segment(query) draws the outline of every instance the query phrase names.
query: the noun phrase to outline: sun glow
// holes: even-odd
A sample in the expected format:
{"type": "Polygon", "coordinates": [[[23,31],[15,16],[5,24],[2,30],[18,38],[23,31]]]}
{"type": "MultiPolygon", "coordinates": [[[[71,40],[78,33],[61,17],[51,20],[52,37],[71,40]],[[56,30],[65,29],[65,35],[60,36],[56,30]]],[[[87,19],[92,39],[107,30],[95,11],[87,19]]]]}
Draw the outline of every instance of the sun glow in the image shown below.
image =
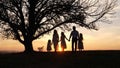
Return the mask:
{"type": "Polygon", "coordinates": [[[58,47],[58,51],[62,52],[62,50],[63,52],[62,47],[58,47]]]}

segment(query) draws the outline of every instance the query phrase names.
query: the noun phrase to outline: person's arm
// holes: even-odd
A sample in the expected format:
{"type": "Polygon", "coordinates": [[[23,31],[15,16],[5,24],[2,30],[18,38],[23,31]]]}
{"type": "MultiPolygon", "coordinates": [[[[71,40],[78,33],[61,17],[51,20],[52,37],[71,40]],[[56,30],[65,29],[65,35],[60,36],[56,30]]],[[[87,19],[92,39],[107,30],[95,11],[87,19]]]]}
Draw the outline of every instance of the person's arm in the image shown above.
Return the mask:
{"type": "Polygon", "coordinates": [[[77,37],[78,41],[79,39],[80,35],[79,37],[79,32],[77,30],[77,37]]]}
{"type": "Polygon", "coordinates": [[[65,35],[65,39],[69,41],[69,40],[65,35]]]}
{"type": "Polygon", "coordinates": [[[57,40],[59,43],[59,35],[57,35],[57,40]]]}
{"type": "Polygon", "coordinates": [[[83,37],[83,33],[82,36],[82,41],[84,38],[83,37]]]}
{"type": "Polygon", "coordinates": [[[69,38],[69,42],[70,40],[70,39],[72,36],[72,31],[69,38]]]}
{"type": "Polygon", "coordinates": [[[52,44],[54,41],[54,34],[52,38],[52,44]]]}

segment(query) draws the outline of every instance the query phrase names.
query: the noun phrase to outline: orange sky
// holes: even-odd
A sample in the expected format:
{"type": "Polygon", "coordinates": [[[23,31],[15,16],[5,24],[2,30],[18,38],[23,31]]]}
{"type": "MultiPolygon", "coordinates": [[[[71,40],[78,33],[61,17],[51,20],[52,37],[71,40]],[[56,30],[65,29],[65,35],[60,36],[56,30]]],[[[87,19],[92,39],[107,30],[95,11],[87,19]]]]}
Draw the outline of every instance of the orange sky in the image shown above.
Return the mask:
{"type": "MultiPolygon", "coordinates": [[[[101,23],[97,24],[99,28],[99,30],[98,31],[85,29],[86,28],[77,27],[77,30],[82,33],[83,33],[84,41],[83,40],[84,44],[84,49],[87,50],[120,50],[120,6],[119,6],[114,10],[116,10],[116,14],[110,19],[112,22],[112,24],[101,23]]],[[[22,51],[24,50],[24,46],[20,43],[18,41],[12,40],[4,40],[0,39],[0,51],[22,51]]],[[[50,35],[46,35],[44,36],[40,39],[35,40],[33,43],[34,50],[38,51],[38,49],[36,48],[43,46],[44,46],[44,49],[42,50],[46,51],[47,40],[50,39],[52,39],[52,31],[50,35]]],[[[71,42],[67,42],[66,40],[67,44],[67,49],[65,50],[71,50],[71,42]]],[[[69,39],[69,36],[70,32],[67,32],[66,30],[65,34],[69,39]]],[[[60,32],[61,32],[59,28],[59,34],[60,36],[60,32]]],[[[120,1],[118,1],[119,2],[120,4],[120,1]]]]}

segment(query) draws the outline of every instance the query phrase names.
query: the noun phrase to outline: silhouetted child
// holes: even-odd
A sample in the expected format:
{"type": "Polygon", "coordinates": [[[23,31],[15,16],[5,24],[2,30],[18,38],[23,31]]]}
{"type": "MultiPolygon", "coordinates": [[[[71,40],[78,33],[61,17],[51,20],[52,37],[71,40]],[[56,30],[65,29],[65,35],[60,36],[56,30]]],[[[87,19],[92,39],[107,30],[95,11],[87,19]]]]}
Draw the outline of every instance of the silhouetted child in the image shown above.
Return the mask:
{"type": "Polygon", "coordinates": [[[82,33],[79,34],[78,43],[78,47],[79,51],[82,51],[84,49],[83,42],[83,37],[82,33]]]}
{"type": "Polygon", "coordinates": [[[61,46],[63,51],[65,51],[63,50],[67,48],[65,39],[67,39],[68,40],[65,35],[64,32],[61,32],[61,41],[60,39],[61,43],[61,46]]]}
{"type": "Polygon", "coordinates": [[[52,45],[51,40],[48,40],[47,46],[47,50],[49,53],[52,49],[51,46],[52,45]]]}

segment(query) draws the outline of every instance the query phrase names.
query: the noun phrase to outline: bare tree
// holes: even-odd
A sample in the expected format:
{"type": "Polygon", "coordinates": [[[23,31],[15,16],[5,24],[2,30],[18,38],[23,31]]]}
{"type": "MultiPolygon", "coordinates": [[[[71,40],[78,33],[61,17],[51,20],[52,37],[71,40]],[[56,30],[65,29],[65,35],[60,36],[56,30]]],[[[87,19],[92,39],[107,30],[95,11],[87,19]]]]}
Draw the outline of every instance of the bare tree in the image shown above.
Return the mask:
{"type": "Polygon", "coordinates": [[[77,24],[82,27],[84,27],[90,29],[96,29],[96,27],[95,23],[103,18],[106,14],[110,14],[110,13],[115,6],[116,0],[0,0],[0,35],[5,38],[11,38],[17,40],[22,43],[25,47],[25,52],[33,52],[32,41],[49,32],[57,27],[63,28],[64,29],[68,29],[69,27],[68,23],[73,23],[77,24]]]}

